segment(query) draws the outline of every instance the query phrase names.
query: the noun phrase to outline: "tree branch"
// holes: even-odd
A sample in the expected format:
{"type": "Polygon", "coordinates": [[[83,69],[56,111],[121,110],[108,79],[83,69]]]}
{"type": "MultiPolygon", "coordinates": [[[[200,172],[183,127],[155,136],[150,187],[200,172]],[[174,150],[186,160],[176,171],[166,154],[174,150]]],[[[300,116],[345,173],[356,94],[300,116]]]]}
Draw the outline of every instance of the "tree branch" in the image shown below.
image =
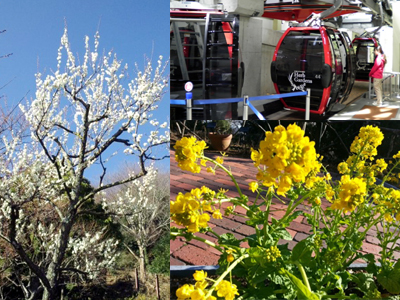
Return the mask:
{"type": "Polygon", "coordinates": [[[133,251],[126,243],[123,243],[124,247],[128,250],[130,254],[134,256],[137,261],[141,260],[140,259],[133,251]]]}
{"type": "Polygon", "coordinates": [[[22,246],[16,241],[16,221],[18,218],[18,211],[16,208],[12,206],[11,209],[10,222],[9,239],[10,243],[15,250],[19,255],[23,261],[25,261],[29,267],[38,277],[42,283],[46,288],[49,292],[51,289],[50,283],[48,280],[44,272],[32,261],[24,250],[22,246]]]}

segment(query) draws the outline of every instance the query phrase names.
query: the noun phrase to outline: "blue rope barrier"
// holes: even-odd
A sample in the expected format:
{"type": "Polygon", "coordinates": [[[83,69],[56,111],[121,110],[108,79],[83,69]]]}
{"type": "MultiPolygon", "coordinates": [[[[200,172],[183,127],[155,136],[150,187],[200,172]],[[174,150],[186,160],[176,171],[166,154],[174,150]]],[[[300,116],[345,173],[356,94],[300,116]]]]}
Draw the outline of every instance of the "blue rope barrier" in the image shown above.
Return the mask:
{"type": "MultiPolygon", "coordinates": [[[[269,95],[265,95],[261,96],[249,97],[249,101],[268,100],[274,100],[282,98],[292,97],[299,96],[306,96],[308,92],[294,92],[290,93],[281,94],[269,95]]],[[[199,100],[195,100],[193,101],[193,105],[203,105],[212,104],[233,103],[237,103],[243,101],[243,98],[230,98],[226,99],[215,99],[199,100]]],[[[172,105],[186,105],[186,101],[184,100],[172,100],[171,98],[170,103],[172,105]]]]}
{"type": "Polygon", "coordinates": [[[249,102],[251,101],[247,101],[247,103],[248,105],[257,116],[259,119],[260,120],[265,120],[264,116],[249,102]]]}
{"type": "MultiPolygon", "coordinates": [[[[269,95],[250,97],[246,100],[247,104],[252,110],[260,120],[265,120],[264,116],[252,105],[250,101],[267,100],[274,100],[282,98],[301,96],[307,96],[308,92],[293,92],[291,93],[269,95]]],[[[218,99],[196,100],[193,101],[193,105],[203,105],[212,104],[233,103],[237,103],[243,100],[243,98],[229,98],[227,99],[218,99]]],[[[170,100],[170,104],[179,105],[186,105],[186,100],[170,100]]]]}
{"type": "Polygon", "coordinates": [[[186,105],[186,100],[175,100],[171,99],[170,101],[170,105],[186,105]]]}
{"type": "Polygon", "coordinates": [[[243,101],[243,98],[230,98],[228,99],[217,99],[199,100],[194,100],[194,105],[199,105],[214,104],[231,103],[237,103],[243,101]]]}

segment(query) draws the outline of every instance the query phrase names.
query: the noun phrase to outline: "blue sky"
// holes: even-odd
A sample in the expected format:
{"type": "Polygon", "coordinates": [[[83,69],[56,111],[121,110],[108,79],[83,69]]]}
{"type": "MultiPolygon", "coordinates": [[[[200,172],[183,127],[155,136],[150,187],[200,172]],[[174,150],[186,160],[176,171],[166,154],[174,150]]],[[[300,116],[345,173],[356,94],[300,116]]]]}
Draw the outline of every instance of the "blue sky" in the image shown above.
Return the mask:
{"type": "MultiPolygon", "coordinates": [[[[0,91],[0,95],[10,104],[16,103],[23,98],[32,99],[35,94],[35,79],[34,74],[39,71],[44,75],[57,68],[57,52],[64,29],[64,21],[68,26],[68,33],[72,51],[82,58],[84,53],[84,37],[88,34],[92,48],[94,34],[98,29],[100,34],[100,43],[99,48],[107,52],[112,49],[123,63],[128,63],[131,75],[136,62],[141,70],[145,64],[145,55],[152,58],[155,67],[159,55],[163,55],[166,60],[169,56],[169,3],[165,0],[140,1],[136,0],[59,0],[55,1],[47,0],[31,0],[15,1],[8,0],[0,2],[0,30],[7,30],[0,35],[0,56],[14,53],[11,57],[0,59],[0,87],[12,81],[0,91]]],[[[169,121],[169,92],[164,98],[158,111],[154,114],[162,122],[169,121]]],[[[169,159],[158,165],[162,168],[169,168],[169,159]]],[[[118,160],[126,157],[117,157],[118,160]]]]}

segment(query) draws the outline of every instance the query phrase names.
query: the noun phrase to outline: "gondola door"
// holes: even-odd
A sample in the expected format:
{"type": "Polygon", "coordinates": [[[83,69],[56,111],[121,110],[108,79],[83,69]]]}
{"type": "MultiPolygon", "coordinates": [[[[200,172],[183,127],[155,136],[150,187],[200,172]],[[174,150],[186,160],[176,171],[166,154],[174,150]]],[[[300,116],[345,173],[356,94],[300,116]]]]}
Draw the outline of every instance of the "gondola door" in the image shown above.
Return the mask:
{"type": "Polygon", "coordinates": [[[335,67],[334,72],[335,76],[332,80],[330,97],[329,101],[326,106],[326,110],[329,110],[330,106],[340,100],[343,81],[343,70],[342,57],[342,53],[345,54],[343,47],[342,52],[337,38],[336,33],[333,29],[326,29],[330,41],[332,56],[332,63],[335,67]]]}
{"type": "MultiPolygon", "coordinates": [[[[271,66],[271,76],[277,93],[286,93],[300,91],[306,91],[307,87],[311,89],[311,99],[310,108],[312,113],[323,114],[330,99],[332,80],[335,74],[335,59],[333,59],[330,39],[324,27],[292,27],[287,30],[280,40],[275,50],[273,60],[271,66]]],[[[305,111],[306,96],[299,96],[280,99],[286,108],[302,111],[305,111]]]]}
{"type": "Polygon", "coordinates": [[[372,68],[374,64],[375,59],[374,50],[379,44],[375,38],[355,38],[352,43],[355,50],[356,56],[356,64],[357,68],[356,75],[356,80],[365,81],[369,81],[369,73],[372,68]]]}

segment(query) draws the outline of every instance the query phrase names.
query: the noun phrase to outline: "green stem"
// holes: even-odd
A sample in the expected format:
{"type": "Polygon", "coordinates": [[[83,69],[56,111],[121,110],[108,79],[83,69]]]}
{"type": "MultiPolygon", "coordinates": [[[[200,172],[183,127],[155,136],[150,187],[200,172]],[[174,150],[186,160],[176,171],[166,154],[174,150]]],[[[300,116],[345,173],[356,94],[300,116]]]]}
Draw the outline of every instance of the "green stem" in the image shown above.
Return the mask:
{"type": "Polygon", "coordinates": [[[221,164],[220,164],[214,160],[210,158],[203,156],[202,158],[205,160],[213,163],[227,173],[230,177],[235,185],[236,188],[238,192],[241,197],[244,196],[237,182],[232,173],[221,164]]]}
{"type": "Polygon", "coordinates": [[[296,261],[295,264],[298,268],[300,272],[304,283],[310,292],[312,292],[307,276],[307,275],[303,267],[300,263],[296,261]]]}
{"type": "Polygon", "coordinates": [[[220,276],[214,283],[210,289],[208,291],[205,297],[205,299],[206,299],[211,296],[211,295],[214,290],[223,279],[236,267],[236,265],[246,258],[250,257],[249,256],[248,254],[244,254],[244,255],[240,257],[234,261],[230,265],[220,276]]]}
{"type": "Polygon", "coordinates": [[[367,139],[360,150],[357,154],[357,156],[352,165],[350,169],[350,174],[353,174],[354,167],[355,167],[357,162],[359,159],[361,154],[368,142],[368,139],[367,139]]]}
{"type": "Polygon", "coordinates": [[[286,217],[287,217],[301,204],[315,191],[311,191],[302,197],[296,202],[292,205],[292,201],[293,202],[296,200],[292,200],[289,205],[285,214],[280,220],[280,222],[284,221],[286,217]]]}
{"type": "Polygon", "coordinates": [[[379,185],[384,186],[384,184],[387,179],[394,169],[399,165],[400,161],[399,159],[393,166],[391,169],[386,175],[383,179],[381,184],[379,185]]]}
{"type": "Polygon", "coordinates": [[[211,229],[209,227],[208,232],[210,232],[211,233],[219,239],[220,237],[220,235],[215,232],[211,229]]]}
{"type": "MultiPolygon", "coordinates": [[[[214,248],[222,253],[224,251],[223,248],[208,240],[194,235],[192,235],[192,239],[194,239],[204,243],[214,248]]],[[[176,237],[181,236],[185,236],[185,234],[180,233],[176,232],[172,232],[169,234],[176,237]]]]}

